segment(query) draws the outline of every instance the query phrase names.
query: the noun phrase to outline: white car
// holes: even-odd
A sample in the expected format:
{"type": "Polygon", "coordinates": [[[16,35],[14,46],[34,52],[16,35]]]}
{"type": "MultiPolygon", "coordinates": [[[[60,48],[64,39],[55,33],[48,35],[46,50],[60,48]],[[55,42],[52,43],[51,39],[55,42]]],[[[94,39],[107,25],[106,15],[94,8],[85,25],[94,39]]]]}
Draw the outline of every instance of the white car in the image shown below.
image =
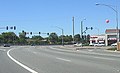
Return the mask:
{"type": "Polygon", "coordinates": [[[110,45],[112,46],[117,46],[117,43],[113,43],[113,44],[110,45]]]}
{"type": "Polygon", "coordinates": [[[82,45],[82,43],[77,43],[73,45],[76,47],[81,47],[82,45]]]}
{"type": "Polygon", "coordinates": [[[89,46],[94,46],[94,43],[90,43],[89,46]]]}
{"type": "Polygon", "coordinates": [[[94,46],[105,46],[105,44],[103,43],[95,43],[94,46]]]}

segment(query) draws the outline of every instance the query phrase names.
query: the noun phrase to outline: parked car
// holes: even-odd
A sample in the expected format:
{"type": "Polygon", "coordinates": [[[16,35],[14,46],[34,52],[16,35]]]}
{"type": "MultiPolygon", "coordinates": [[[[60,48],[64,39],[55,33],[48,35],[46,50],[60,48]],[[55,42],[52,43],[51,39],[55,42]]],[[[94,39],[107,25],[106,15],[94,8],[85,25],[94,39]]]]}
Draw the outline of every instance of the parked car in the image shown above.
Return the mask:
{"type": "Polygon", "coordinates": [[[90,43],[89,46],[94,46],[94,43],[90,43]]]}
{"type": "Polygon", "coordinates": [[[117,42],[112,44],[110,45],[112,46],[117,46],[117,42]]]}
{"type": "Polygon", "coordinates": [[[5,44],[2,46],[6,47],[10,47],[10,44],[5,44]]]}
{"type": "Polygon", "coordinates": [[[77,43],[73,45],[76,47],[81,47],[82,45],[82,43],[77,43]]]}
{"type": "Polygon", "coordinates": [[[94,46],[105,46],[105,44],[103,43],[94,43],[94,46]]]}

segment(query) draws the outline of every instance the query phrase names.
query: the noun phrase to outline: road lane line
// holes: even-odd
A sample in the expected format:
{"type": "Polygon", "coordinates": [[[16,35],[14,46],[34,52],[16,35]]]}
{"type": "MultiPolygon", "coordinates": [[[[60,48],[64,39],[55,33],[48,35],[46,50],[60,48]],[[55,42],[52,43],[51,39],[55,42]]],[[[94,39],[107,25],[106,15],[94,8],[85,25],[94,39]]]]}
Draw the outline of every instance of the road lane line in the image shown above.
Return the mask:
{"type": "Polygon", "coordinates": [[[99,59],[110,60],[116,60],[114,59],[109,58],[97,57],[92,57],[95,58],[99,59]]]}
{"type": "Polygon", "coordinates": [[[6,51],[6,49],[0,49],[0,51],[6,51]]]}
{"type": "Polygon", "coordinates": [[[94,50],[87,50],[91,52],[94,50]]]}
{"type": "Polygon", "coordinates": [[[56,59],[64,61],[70,62],[72,61],[67,59],[56,57],[56,59]]]}
{"type": "Polygon", "coordinates": [[[39,73],[34,70],[25,65],[21,63],[15,59],[10,55],[10,51],[14,49],[11,49],[7,51],[7,54],[9,58],[22,67],[32,73],[39,73]]]}
{"type": "Polygon", "coordinates": [[[37,54],[37,52],[32,52],[35,54],[37,54]]]}

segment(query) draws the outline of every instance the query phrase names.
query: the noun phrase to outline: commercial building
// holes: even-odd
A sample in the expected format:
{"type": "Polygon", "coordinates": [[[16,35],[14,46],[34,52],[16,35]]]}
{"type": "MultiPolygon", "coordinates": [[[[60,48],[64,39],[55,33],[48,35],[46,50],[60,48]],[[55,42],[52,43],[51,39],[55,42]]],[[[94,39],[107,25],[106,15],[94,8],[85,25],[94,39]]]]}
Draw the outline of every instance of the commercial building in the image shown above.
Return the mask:
{"type": "Polygon", "coordinates": [[[105,34],[99,35],[94,35],[90,36],[90,44],[97,43],[103,43],[107,46],[111,45],[112,44],[117,42],[117,31],[120,38],[120,28],[119,30],[113,29],[106,29],[105,34]]]}
{"type": "Polygon", "coordinates": [[[120,35],[120,28],[119,30],[115,29],[106,29],[105,34],[105,38],[106,36],[105,41],[106,46],[110,45],[117,42],[117,31],[119,36],[120,37],[119,33],[120,35]]]}
{"type": "Polygon", "coordinates": [[[105,34],[101,34],[103,35],[96,35],[90,36],[90,44],[99,43],[105,43],[105,34]]]}

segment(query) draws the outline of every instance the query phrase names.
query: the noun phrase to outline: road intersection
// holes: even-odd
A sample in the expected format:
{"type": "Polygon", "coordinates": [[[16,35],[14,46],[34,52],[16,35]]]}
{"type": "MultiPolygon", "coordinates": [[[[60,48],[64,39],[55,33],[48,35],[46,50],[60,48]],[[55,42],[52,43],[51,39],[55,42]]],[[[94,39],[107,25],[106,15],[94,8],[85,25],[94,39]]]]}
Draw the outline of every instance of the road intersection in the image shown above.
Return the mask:
{"type": "Polygon", "coordinates": [[[0,65],[2,65],[0,68],[0,73],[120,73],[119,71],[120,69],[120,62],[119,64],[120,58],[120,53],[104,51],[103,49],[89,49],[75,50],[75,48],[71,49],[69,48],[71,47],[65,47],[64,50],[62,46],[62,48],[57,46],[58,47],[54,46],[15,46],[8,48],[4,48],[4,49],[1,47],[0,49],[2,49],[4,50],[0,50],[0,56],[1,62],[0,60],[0,65]],[[20,64],[16,63],[19,62],[20,64]],[[13,60],[14,58],[14,62],[13,60]],[[68,48],[70,49],[67,49],[68,48]],[[15,62],[16,61],[18,62],[15,62]]]}

